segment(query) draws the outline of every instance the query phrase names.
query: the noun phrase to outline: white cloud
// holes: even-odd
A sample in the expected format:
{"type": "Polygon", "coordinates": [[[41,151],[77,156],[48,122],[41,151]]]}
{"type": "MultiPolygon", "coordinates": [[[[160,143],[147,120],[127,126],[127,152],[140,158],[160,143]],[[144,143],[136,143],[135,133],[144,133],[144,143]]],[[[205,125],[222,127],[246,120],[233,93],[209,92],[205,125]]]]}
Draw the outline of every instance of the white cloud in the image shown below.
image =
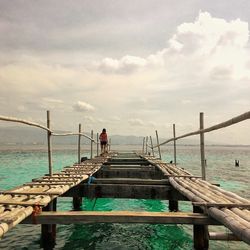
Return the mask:
{"type": "Polygon", "coordinates": [[[139,69],[140,68],[145,66],[147,62],[144,58],[142,58],[134,56],[127,55],[118,60],[110,58],[104,58],[100,64],[98,66],[99,70],[105,73],[118,73],[123,74],[132,73],[139,69]]]}
{"type": "Polygon", "coordinates": [[[78,112],[93,111],[96,109],[90,104],[82,101],[78,101],[77,103],[73,105],[73,109],[78,112]]]}
{"type": "Polygon", "coordinates": [[[195,22],[191,23],[184,23],[177,27],[177,33],[169,40],[170,48],[175,49],[178,51],[190,53],[198,52],[207,54],[212,52],[219,47],[231,46],[242,47],[246,46],[248,39],[248,23],[244,22],[239,19],[228,22],[221,18],[217,18],[213,17],[207,12],[200,12],[199,16],[196,18],[195,22]]]}
{"type": "Polygon", "coordinates": [[[114,74],[140,74],[139,68],[147,70],[147,74],[156,74],[164,70],[164,75],[165,81],[169,79],[173,82],[173,77],[175,81],[174,85],[178,86],[181,80],[183,85],[185,81],[195,76],[218,79],[227,79],[231,77],[234,79],[240,79],[244,77],[250,78],[249,59],[249,50],[247,47],[249,35],[248,23],[238,19],[230,21],[220,18],[213,17],[207,12],[200,12],[197,18],[192,22],[182,24],[177,27],[176,32],[168,41],[168,46],[157,52],[146,57],[125,56],[119,59],[109,58],[105,58],[98,64],[98,69],[102,72],[114,74]]]}

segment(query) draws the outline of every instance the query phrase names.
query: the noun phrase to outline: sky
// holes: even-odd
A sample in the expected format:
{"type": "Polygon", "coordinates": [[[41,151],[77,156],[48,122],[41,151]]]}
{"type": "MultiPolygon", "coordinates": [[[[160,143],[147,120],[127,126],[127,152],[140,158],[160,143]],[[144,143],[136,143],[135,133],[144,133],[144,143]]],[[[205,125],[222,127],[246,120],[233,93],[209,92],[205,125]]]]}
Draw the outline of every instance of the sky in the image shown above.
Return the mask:
{"type": "MultiPolygon", "coordinates": [[[[0,0],[0,115],[14,117],[40,123],[46,125],[46,110],[50,110],[52,129],[58,130],[77,131],[80,122],[84,130],[99,132],[105,127],[109,134],[148,136],[154,136],[157,128],[160,137],[172,138],[172,124],[176,125],[176,136],[199,129],[199,113],[204,111],[205,127],[225,121],[250,110],[250,43],[249,39],[250,7],[250,0],[212,0],[208,1],[188,0],[71,0],[10,0],[0,0]]],[[[250,144],[250,122],[246,121],[226,129],[206,134],[206,139],[210,141],[233,144],[250,144]]],[[[2,121],[0,126],[10,125],[2,121]]]]}

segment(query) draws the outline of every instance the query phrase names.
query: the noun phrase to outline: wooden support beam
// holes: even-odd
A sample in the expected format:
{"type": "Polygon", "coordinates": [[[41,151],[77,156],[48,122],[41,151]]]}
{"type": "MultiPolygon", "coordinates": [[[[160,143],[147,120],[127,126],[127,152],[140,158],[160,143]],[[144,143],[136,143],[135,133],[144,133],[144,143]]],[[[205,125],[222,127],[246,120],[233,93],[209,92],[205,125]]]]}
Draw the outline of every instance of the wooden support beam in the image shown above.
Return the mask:
{"type": "MultiPolygon", "coordinates": [[[[204,224],[202,225],[195,225],[194,223],[193,228],[193,241],[194,249],[197,250],[207,250],[209,247],[209,239],[208,226],[204,224]]],[[[199,207],[193,206],[193,212],[196,213],[201,213],[202,211],[199,207]]]]}
{"type": "Polygon", "coordinates": [[[100,169],[118,169],[116,168],[121,169],[119,168],[126,169],[135,169],[133,168],[138,169],[155,169],[155,166],[147,165],[146,166],[142,165],[135,164],[131,165],[133,164],[128,165],[124,165],[118,164],[120,165],[105,165],[100,169]]]}
{"type": "Polygon", "coordinates": [[[179,200],[175,199],[174,195],[174,191],[173,193],[171,189],[169,192],[169,211],[171,212],[175,212],[179,211],[178,201],[179,200]]]}
{"type": "Polygon", "coordinates": [[[101,171],[132,171],[130,172],[135,171],[133,172],[138,171],[154,171],[154,168],[148,167],[127,167],[129,168],[125,167],[112,167],[106,168],[106,167],[99,170],[101,171]]]}
{"type": "MultiPolygon", "coordinates": [[[[161,199],[165,200],[168,199],[168,191],[170,190],[170,186],[166,185],[142,185],[120,184],[92,184],[90,185],[86,184],[82,184],[78,186],[82,187],[81,188],[81,196],[92,198],[120,198],[143,199],[161,199]]],[[[71,193],[72,197],[74,194],[71,193]]],[[[70,194],[70,190],[68,194],[70,194]]],[[[64,195],[67,196],[67,194],[64,195]]]]}
{"type": "Polygon", "coordinates": [[[104,163],[104,165],[126,165],[124,164],[129,165],[150,165],[150,163],[146,160],[132,160],[126,159],[122,160],[114,159],[116,160],[112,160],[104,163]]]}
{"type": "MultiPolygon", "coordinates": [[[[50,223],[57,224],[69,224],[73,223],[77,224],[88,223],[140,223],[163,224],[183,224],[206,225],[218,225],[218,222],[207,216],[203,214],[193,213],[185,213],[177,212],[173,213],[165,212],[145,212],[123,211],[113,211],[109,212],[91,211],[71,211],[67,212],[63,211],[57,212],[43,212],[37,215],[36,218],[37,223],[44,224],[50,223]]],[[[28,224],[32,223],[31,215],[22,222],[24,224],[28,224]]]]}
{"type": "Polygon", "coordinates": [[[74,197],[73,198],[73,206],[74,210],[79,211],[82,204],[82,197],[76,196],[74,197]]]}
{"type": "Polygon", "coordinates": [[[102,169],[98,171],[95,173],[95,177],[100,178],[132,178],[151,179],[159,179],[164,178],[163,173],[157,170],[156,172],[154,169],[135,169],[131,168],[129,169],[121,168],[119,169],[102,169]]]}
{"type": "MultiPolygon", "coordinates": [[[[49,220],[47,223],[43,223],[41,226],[41,236],[40,245],[43,249],[50,250],[54,249],[54,248],[56,244],[56,224],[49,220]]],[[[49,203],[48,206],[47,206],[43,208],[43,211],[48,211],[48,213],[52,213],[56,211],[57,202],[56,198],[55,200],[49,203]]],[[[42,224],[37,221],[37,214],[34,219],[34,215],[32,219],[34,224],[34,220],[35,220],[36,224],[42,224]]],[[[30,217],[32,217],[31,215],[30,217]]]]}
{"type": "Polygon", "coordinates": [[[96,178],[95,180],[94,178],[94,183],[99,184],[119,184],[144,185],[169,185],[169,181],[166,179],[159,179],[161,180],[155,179],[149,179],[131,178],[96,178]]]}

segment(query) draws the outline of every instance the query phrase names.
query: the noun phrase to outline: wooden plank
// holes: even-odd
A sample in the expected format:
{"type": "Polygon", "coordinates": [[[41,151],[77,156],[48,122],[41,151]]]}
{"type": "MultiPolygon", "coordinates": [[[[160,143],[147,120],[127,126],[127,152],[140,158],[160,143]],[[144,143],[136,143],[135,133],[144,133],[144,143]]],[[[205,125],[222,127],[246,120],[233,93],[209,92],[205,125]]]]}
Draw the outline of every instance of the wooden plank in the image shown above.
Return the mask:
{"type": "MultiPolygon", "coordinates": [[[[218,225],[218,222],[207,216],[203,214],[193,213],[185,213],[177,212],[173,213],[165,212],[145,212],[123,211],[113,211],[109,212],[91,211],[71,211],[67,212],[61,211],[55,212],[42,212],[36,216],[36,222],[40,224],[45,224],[49,223],[56,224],[69,224],[73,223],[77,224],[86,223],[140,223],[163,224],[184,224],[207,225],[218,225]]],[[[32,218],[30,217],[22,222],[26,224],[32,223],[32,218]]]]}
{"type": "Polygon", "coordinates": [[[169,183],[170,182],[166,179],[159,179],[161,180],[153,179],[149,179],[131,178],[97,178],[92,182],[96,183],[101,184],[99,183],[108,184],[137,184],[146,185],[164,185],[164,184],[168,185],[169,183]]]}
{"type": "MultiPolygon", "coordinates": [[[[120,184],[82,184],[78,186],[80,187],[81,192],[79,195],[90,198],[119,198],[142,199],[160,199],[167,200],[169,192],[168,191],[172,188],[168,185],[142,185],[120,184]]],[[[69,192],[64,195],[66,196],[70,195],[71,192],[69,192]]]]}

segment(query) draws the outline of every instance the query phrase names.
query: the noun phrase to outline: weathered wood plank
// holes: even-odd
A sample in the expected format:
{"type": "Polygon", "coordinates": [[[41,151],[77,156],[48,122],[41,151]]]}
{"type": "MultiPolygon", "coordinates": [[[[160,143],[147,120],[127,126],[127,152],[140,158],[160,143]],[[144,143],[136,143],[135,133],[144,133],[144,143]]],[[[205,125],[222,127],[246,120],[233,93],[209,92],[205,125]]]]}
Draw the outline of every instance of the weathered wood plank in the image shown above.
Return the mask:
{"type": "Polygon", "coordinates": [[[101,184],[99,183],[106,184],[135,184],[140,185],[138,184],[145,185],[164,185],[164,184],[168,185],[169,183],[170,182],[166,179],[157,180],[155,179],[149,179],[131,178],[96,178],[95,180],[94,178],[94,183],[96,183],[101,184]]]}
{"type": "MultiPolygon", "coordinates": [[[[203,214],[191,213],[183,213],[177,212],[173,213],[165,212],[143,212],[121,211],[102,212],[98,211],[71,211],[67,212],[61,211],[55,212],[42,212],[36,216],[36,222],[42,224],[50,223],[55,224],[68,224],[75,223],[79,224],[84,223],[141,223],[164,224],[184,224],[207,225],[218,225],[218,222],[207,216],[203,214]]],[[[22,222],[27,224],[32,223],[32,219],[30,217],[22,222]]]]}

